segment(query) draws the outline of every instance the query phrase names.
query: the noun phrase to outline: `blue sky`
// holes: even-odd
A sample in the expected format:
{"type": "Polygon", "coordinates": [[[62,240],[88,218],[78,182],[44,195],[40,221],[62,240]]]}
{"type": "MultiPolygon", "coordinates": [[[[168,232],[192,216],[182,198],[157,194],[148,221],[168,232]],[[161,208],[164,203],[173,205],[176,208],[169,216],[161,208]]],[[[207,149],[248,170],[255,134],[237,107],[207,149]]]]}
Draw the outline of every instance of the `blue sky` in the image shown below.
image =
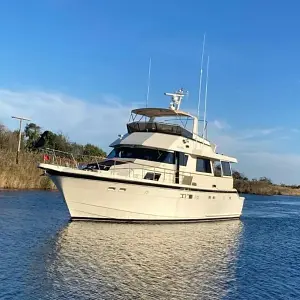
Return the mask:
{"type": "Polygon", "coordinates": [[[240,160],[239,169],[251,177],[268,176],[278,182],[300,183],[300,138],[299,114],[300,110],[300,41],[298,37],[300,25],[298,1],[180,1],[176,0],[154,1],[93,1],[65,0],[21,1],[0,1],[0,121],[14,129],[17,124],[9,118],[11,114],[26,114],[46,129],[65,131],[73,141],[93,142],[105,148],[116,135],[124,131],[130,108],[144,103],[147,89],[148,60],[152,56],[152,72],[150,98],[150,105],[166,107],[170,101],[162,93],[184,87],[191,94],[182,107],[191,110],[197,107],[199,73],[203,33],[207,34],[206,55],[210,54],[210,73],[208,99],[209,136],[229,155],[234,155],[240,160]]]}

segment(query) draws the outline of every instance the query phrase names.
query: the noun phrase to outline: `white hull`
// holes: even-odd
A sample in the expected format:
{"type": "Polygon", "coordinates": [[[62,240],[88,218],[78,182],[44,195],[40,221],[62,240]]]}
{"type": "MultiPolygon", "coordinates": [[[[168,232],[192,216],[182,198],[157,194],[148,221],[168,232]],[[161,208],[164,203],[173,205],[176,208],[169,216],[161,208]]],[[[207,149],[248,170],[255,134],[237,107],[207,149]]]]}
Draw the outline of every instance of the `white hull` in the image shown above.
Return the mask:
{"type": "Polygon", "coordinates": [[[195,221],[219,219],[240,218],[243,206],[244,198],[239,196],[236,192],[232,191],[220,192],[210,191],[184,190],[179,188],[155,186],[156,185],[148,186],[144,184],[129,182],[123,182],[106,181],[107,178],[103,177],[98,180],[61,176],[56,174],[51,176],[51,178],[61,192],[67,205],[72,219],[88,219],[107,220],[130,221],[195,221]]]}

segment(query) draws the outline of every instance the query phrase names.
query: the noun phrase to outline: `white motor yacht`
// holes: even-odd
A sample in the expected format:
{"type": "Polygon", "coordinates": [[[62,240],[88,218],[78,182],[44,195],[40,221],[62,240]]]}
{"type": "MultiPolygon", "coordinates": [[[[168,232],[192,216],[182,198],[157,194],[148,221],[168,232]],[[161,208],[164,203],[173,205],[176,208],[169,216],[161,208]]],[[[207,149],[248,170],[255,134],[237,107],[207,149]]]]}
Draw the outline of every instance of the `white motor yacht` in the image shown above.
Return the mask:
{"type": "Polygon", "coordinates": [[[74,166],[67,166],[60,164],[56,158],[38,165],[49,176],[63,196],[69,210],[72,220],[131,221],[180,222],[232,219],[241,217],[244,200],[233,186],[231,163],[237,163],[236,158],[216,153],[216,145],[207,140],[206,134],[198,134],[198,117],[179,109],[184,93],[182,89],[174,93],[164,93],[172,98],[169,108],[141,108],[132,110],[126,134],[121,136],[110,145],[113,149],[105,159],[100,161],[92,161],[83,168],[79,168],[79,164],[75,161],[74,166]],[[191,120],[191,130],[187,126],[191,120]]]}

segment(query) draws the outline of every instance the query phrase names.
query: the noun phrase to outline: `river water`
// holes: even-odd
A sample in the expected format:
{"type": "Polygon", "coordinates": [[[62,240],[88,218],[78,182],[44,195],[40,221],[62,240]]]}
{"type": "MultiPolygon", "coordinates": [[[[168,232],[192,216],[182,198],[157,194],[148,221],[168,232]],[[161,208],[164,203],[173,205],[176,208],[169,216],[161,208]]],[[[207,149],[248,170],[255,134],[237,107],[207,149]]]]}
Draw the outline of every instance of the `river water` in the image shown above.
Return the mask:
{"type": "Polygon", "coordinates": [[[8,192],[0,191],[0,300],[19,299],[25,300],[40,299],[222,299],[300,299],[300,198],[279,196],[268,197],[256,196],[246,196],[242,220],[186,224],[141,225],[137,224],[114,224],[91,222],[69,222],[67,209],[59,193],[55,192],[8,192]]]}

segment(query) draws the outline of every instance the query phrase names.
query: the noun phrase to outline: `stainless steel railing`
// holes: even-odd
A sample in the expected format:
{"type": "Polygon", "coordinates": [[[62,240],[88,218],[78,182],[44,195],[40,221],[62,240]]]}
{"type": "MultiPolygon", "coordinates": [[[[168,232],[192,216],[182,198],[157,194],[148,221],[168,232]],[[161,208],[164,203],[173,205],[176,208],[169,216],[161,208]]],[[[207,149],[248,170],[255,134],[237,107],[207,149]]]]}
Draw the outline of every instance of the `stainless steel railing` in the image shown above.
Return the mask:
{"type": "Polygon", "coordinates": [[[94,161],[97,163],[104,159],[104,157],[85,155],[75,155],[74,153],[66,152],[58,150],[47,148],[43,148],[45,149],[42,149],[43,158],[42,159],[44,163],[47,163],[55,165],[69,167],[78,169],[81,165],[93,162],[94,161]]]}
{"type": "MultiPolygon", "coordinates": [[[[160,167],[156,167],[145,164],[136,163],[131,160],[122,159],[122,160],[112,158],[110,161],[114,161],[113,164],[109,165],[109,173],[113,176],[124,176],[128,178],[156,180],[160,182],[169,183],[175,183],[176,174],[176,170],[160,167]]],[[[50,164],[77,169],[84,169],[87,171],[96,171],[105,172],[108,165],[102,163],[105,158],[103,157],[84,155],[77,155],[70,153],[48,148],[44,148],[42,151],[43,157],[43,162],[50,164]],[[96,169],[87,169],[85,168],[88,164],[96,166],[96,169]]],[[[185,176],[193,176],[192,172],[179,171],[179,183],[182,183],[185,176]]]]}

